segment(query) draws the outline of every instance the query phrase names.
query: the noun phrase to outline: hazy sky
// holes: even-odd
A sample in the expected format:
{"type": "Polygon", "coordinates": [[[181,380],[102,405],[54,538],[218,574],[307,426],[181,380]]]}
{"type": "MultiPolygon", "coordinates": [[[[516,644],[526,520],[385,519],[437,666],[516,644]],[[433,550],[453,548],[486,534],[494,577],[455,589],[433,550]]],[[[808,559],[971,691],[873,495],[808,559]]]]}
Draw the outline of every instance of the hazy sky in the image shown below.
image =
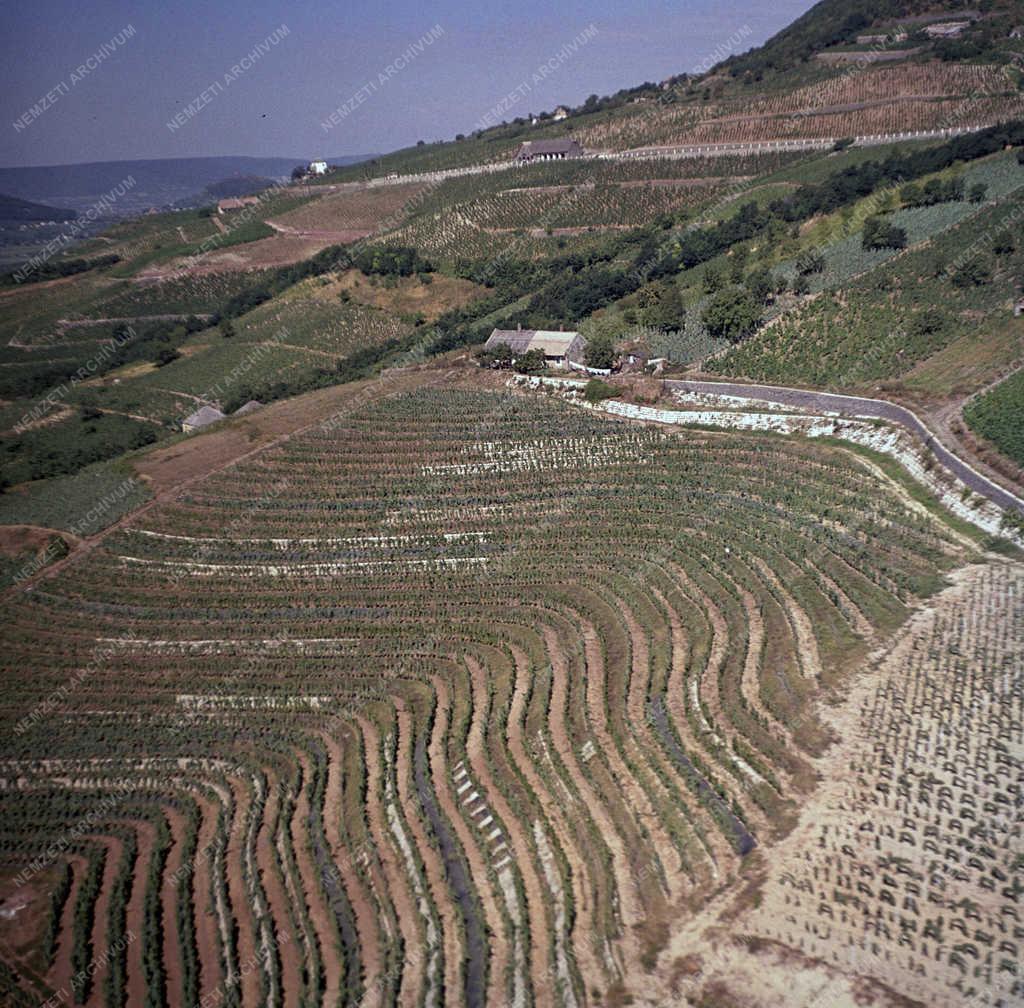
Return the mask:
{"type": "Polygon", "coordinates": [[[584,101],[585,97],[695,69],[701,62],[758,44],[811,6],[810,0],[686,0],[682,2],[603,0],[535,0],[421,3],[413,0],[352,0],[343,4],[172,0],[139,4],[113,0],[39,0],[17,4],[8,0],[0,13],[0,165],[30,165],[133,158],[242,154],[304,158],[387,151],[423,139],[445,139],[474,129],[482,117],[511,94],[517,98],[497,119],[584,101]],[[562,48],[578,40],[574,55],[562,48]]]}

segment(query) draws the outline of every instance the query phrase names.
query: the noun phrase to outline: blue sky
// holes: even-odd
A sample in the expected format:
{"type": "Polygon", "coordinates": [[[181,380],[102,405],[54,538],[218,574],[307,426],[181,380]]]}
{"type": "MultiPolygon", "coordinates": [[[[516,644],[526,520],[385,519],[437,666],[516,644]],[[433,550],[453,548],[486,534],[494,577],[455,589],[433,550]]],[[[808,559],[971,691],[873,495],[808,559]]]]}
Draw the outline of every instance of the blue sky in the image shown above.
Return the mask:
{"type": "Polygon", "coordinates": [[[135,158],[242,154],[301,158],[386,151],[421,140],[445,139],[470,130],[505,96],[520,88],[520,99],[509,116],[581,102],[588,96],[691,70],[712,54],[757,45],[811,6],[810,0],[780,0],[768,5],[750,0],[627,3],[596,0],[419,3],[407,0],[288,4],[265,0],[209,4],[187,0],[134,4],[116,0],[36,0],[29,4],[5,4],[0,17],[0,165],[27,165],[135,158]],[[571,57],[558,59],[558,52],[592,25],[596,31],[571,57]],[[539,66],[556,63],[540,84],[532,83],[539,66]],[[326,131],[322,124],[342,106],[348,110],[326,131]],[[168,127],[176,115],[185,119],[175,130],[168,127]]]}

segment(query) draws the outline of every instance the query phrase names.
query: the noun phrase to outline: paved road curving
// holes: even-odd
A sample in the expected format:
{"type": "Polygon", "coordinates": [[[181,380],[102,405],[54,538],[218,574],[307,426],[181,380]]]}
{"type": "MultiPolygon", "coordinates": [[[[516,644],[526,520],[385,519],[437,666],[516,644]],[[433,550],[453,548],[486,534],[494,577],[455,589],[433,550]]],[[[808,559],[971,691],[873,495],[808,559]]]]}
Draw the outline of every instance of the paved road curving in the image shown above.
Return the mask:
{"type": "Polygon", "coordinates": [[[921,439],[940,463],[974,492],[988,499],[1003,509],[1024,511],[1024,501],[986,477],[948,450],[912,410],[887,401],[791,388],[750,384],[677,380],[665,380],[665,386],[670,389],[701,394],[718,394],[778,404],[811,411],[835,413],[850,418],[881,419],[898,424],[921,439]]]}

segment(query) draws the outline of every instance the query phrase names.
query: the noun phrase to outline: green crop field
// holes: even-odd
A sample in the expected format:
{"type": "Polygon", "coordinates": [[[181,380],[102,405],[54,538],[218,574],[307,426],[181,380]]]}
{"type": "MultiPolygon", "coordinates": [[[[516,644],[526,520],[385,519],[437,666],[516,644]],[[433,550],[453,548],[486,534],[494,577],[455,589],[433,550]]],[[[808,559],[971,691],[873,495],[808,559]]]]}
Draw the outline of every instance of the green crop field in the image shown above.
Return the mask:
{"type": "Polygon", "coordinates": [[[970,402],[964,410],[964,417],[971,429],[990,441],[1020,466],[1024,466],[1024,371],[1018,371],[991,390],[970,402]]]}

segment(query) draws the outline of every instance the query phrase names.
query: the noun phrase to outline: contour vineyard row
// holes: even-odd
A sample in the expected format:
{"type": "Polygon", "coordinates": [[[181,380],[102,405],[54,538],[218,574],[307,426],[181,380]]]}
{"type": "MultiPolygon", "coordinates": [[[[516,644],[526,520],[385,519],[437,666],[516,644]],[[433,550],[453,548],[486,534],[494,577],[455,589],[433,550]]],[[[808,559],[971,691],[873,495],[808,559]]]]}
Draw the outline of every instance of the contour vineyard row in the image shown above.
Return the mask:
{"type": "Polygon", "coordinates": [[[0,764],[0,858],[40,908],[39,942],[16,951],[19,985],[38,999],[66,987],[85,1005],[247,1004],[584,1006],[626,995],[660,959],[675,920],[735,878],[753,852],[769,847],[792,823],[830,736],[813,703],[835,692],[878,634],[888,633],[964,554],[959,541],[849,452],[800,440],[695,431],[676,435],[608,421],[545,397],[448,386],[393,396],[273,446],[143,512],[56,576],[6,598],[3,715],[8,755],[0,764]]]}

